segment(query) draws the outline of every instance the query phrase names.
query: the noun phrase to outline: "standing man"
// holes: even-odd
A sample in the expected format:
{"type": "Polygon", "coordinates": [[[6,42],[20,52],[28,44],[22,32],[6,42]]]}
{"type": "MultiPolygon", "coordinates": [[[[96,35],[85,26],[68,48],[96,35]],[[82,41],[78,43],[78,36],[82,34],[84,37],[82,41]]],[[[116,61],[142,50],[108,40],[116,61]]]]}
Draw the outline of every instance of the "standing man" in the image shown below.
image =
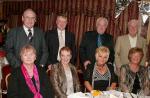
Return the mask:
{"type": "Polygon", "coordinates": [[[83,66],[84,64],[84,69],[88,68],[87,67],[87,65],[94,63],[95,63],[95,51],[97,47],[104,46],[108,47],[110,51],[110,54],[108,62],[113,63],[114,59],[114,45],[112,36],[109,34],[108,34],[105,32],[108,25],[108,21],[107,19],[103,17],[99,17],[96,21],[96,31],[90,31],[86,32],[82,39],[80,46],[80,59],[83,66]]]}
{"type": "MultiPolygon", "coordinates": [[[[64,15],[61,15],[57,16],[56,22],[57,28],[53,30],[48,31],[46,34],[46,40],[48,48],[49,53],[48,62],[47,61],[48,65],[51,65],[57,63],[59,60],[60,62],[60,59],[59,52],[62,47],[66,46],[70,48],[72,52],[72,56],[71,63],[73,63],[74,65],[75,61],[75,56],[76,52],[75,45],[75,37],[73,33],[69,32],[65,29],[67,24],[67,17],[64,15]]],[[[48,66],[49,68],[51,67],[49,66],[48,66]]]]}
{"type": "Polygon", "coordinates": [[[129,34],[118,37],[116,42],[115,49],[115,63],[117,74],[120,75],[120,71],[121,65],[128,64],[129,62],[128,57],[128,53],[131,48],[135,47],[142,48],[144,53],[144,58],[143,56],[142,63],[140,64],[145,65],[146,55],[146,40],[142,37],[137,34],[138,32],[138,20],[133,19],[129,21],[128,24],[128,30],[129,34]]]}
{"type": "Polygon", "coordinates": [[[29,44],[33,45],[37,52],[36,54],[36,56],[37,54],[35,63],[38,67],[39,66],[45,67],[44,66],[46,63],[48,55],[47,47],[45,41],[44,36],[42,30],[36,27],[34,27],[34,25],[36,21],[36,13],[31,9],[26,9],[23,14],[22,17],[23,26],[12,29],[8,32],[6,42],[6,48],[7,54],[6,56],[9,62],[11,67],[14,68],[19,67],[21,63],[19,54],[21,49],[24,45],[29,44]]]}

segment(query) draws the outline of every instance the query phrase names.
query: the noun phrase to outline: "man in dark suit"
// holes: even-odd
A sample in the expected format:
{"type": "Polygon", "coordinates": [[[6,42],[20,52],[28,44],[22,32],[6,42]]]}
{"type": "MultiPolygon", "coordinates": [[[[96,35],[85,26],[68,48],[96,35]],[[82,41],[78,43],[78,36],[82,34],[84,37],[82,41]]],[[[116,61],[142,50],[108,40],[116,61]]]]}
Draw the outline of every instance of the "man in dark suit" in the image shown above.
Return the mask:
{"type": "Polygon", "coordinates": [[[96,21],[96,31],[90,31],[86,32],[82,39],[80,46],[80,58],[81,62],[84,67],[83,69],[86,69],[87,67],[87,65],[94,63],[95,63],[95,51],[97,47],[104,46],[108,47],[110,51],[110,54],[108,62],[113,63],[114,59],[114,45],[112,36],[109,34],[105,33],[106,29],[108,25],[108,21],[107,19],[103,17],[99,17],[96,21]]]}
{"type": "Polygon", "coordinates": [[[23,26],[14,28],[9,31],[7,35],[6,44],[6,48],[7,54],[6,56],[9,62],[11,67],[14,68],[19,67],[21,63],[19,54],[21,49],[24,45],[29,44],[33,45],[37,52],[37,55],[35,63],[37,66],[41,66],[44,67],[45,63],[46,65],[48,54],[48,52],[44,37],[42,30],[36,27],[34,27],[34,25],[36,21],[36,16],[35,12],[31,9],[26,9],[23,14],[22,17],[23,26]]]}
{"type": "MultiPolygon", "coordinates": [[[[72,56],[71,63],[75,64],[73,63],[75,63],[75,59],[76,55],[75,57],[76,52],[75,41],[75,37],[73,33],[69,32],[66,30],[65,30],[67,23],[67,17],[64,15],[60,15],[58,16],[57,17],[56,22],[57,28],[53,30],[48,31],[46,34],[46,40],[48,48],[49,54],[48,61],[48,65],[54,64],[58,62],[60,60],[59,53],[60,49],[65,46],[67,46],[71,49],[72,53],[72,56]]],[[[50,69],[50,66],[49,67],[50,69]]]]}

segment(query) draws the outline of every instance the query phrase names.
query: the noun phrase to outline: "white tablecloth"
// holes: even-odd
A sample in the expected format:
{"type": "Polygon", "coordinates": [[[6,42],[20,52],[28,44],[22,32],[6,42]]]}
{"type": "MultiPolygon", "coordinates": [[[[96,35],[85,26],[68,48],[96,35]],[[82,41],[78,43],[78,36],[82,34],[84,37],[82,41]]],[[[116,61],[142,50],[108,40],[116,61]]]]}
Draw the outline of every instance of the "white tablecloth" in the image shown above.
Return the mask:
{"type": "Polygon", "coordinates": [[[110,91],[103,91],[103,94],[99,96],[94,97],[89,93],[84,93],[80,92],[69,95],[67,98],[150,98],[150,96],[140,96],[136,97],[138,96],[132,93],[125,93],[113,90],[110,91]]]}

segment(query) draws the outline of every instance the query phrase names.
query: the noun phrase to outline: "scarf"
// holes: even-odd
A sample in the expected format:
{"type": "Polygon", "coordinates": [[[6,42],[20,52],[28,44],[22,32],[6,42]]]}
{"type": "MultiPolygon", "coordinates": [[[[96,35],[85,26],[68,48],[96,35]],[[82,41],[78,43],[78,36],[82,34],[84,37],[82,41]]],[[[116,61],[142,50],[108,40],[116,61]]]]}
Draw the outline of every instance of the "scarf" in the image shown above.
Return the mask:
{"type": "Polygon", "coordinates": [[[31,78],[30,78],[28,73],[27,70],[26,70],[25,65],[22,64],[22,66],[21,66],[21,70],[23,74],[27,85],[27,84],[30,90],[34,94],[34,98],[43,98],[42,95],[40,94],[40,81],[39,81],[39,75],[38,75],[38,72],[36,66],[34,64],[33,75],[35,80],[35,85],[34,84],[31,78]],[[36,87],[35,86],[36,85],[36,87]],[[37,89],[36,89],[37,88],[37,89]]]}

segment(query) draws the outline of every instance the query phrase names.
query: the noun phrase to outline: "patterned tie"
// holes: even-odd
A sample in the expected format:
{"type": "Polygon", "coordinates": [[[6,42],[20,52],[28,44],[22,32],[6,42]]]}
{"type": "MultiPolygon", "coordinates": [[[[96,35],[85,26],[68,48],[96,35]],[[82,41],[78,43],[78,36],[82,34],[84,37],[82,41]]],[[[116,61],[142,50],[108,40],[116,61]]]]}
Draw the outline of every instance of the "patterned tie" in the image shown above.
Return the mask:
{"type": "Polygon", "coordinates": [[[102,46],[102,42],[101,35],[99,33],[97,43],[98,47],[102,46]]]}
{"type": "Polygon", "coordinates": [[[32,34],[31,29],[28,29],[29,35],[28,33],[28,38],[30,42],[32,39],[32,34]]]}

